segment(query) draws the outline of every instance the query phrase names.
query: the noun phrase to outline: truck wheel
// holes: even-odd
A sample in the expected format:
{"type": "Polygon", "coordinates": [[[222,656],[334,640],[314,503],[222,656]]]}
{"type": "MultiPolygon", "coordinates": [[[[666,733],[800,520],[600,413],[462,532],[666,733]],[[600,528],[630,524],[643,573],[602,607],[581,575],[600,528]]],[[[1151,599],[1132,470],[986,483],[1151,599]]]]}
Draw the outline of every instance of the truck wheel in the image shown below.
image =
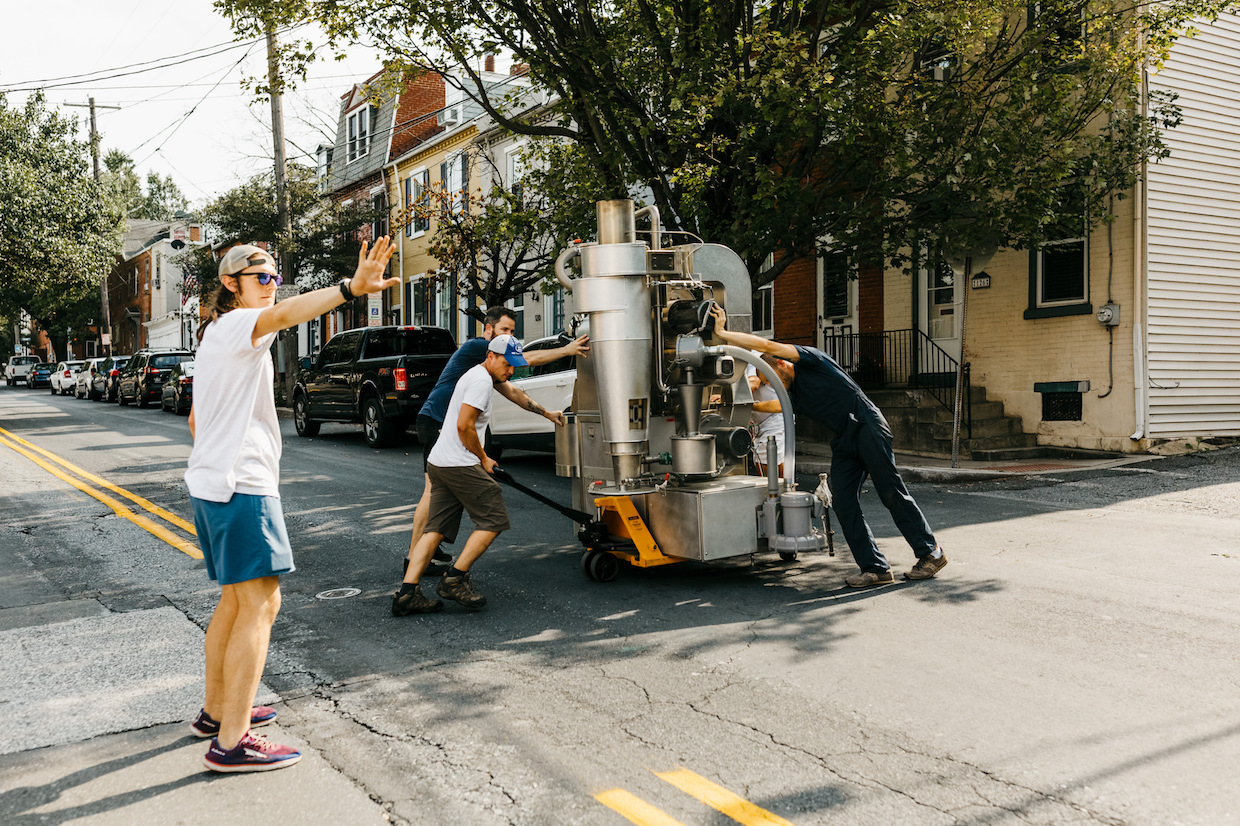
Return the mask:
{"type": "Polygon", "coordinates": [[[363,405],[363,423],[365,438],[368,445],[373,448],[384,447],[391,439],[393,427],[391,423],[383,417],[378,398],[372,395],[366,398],[363,405]]]}
{"type": "Polygon", "coordinates": [[[298,393],[294,399],[294,421],[296,432],[300,437],[311,438],[318,435],[320,428],[320,422],[314,421],[309,418],[308,400],[304,393],[298,393]]]}

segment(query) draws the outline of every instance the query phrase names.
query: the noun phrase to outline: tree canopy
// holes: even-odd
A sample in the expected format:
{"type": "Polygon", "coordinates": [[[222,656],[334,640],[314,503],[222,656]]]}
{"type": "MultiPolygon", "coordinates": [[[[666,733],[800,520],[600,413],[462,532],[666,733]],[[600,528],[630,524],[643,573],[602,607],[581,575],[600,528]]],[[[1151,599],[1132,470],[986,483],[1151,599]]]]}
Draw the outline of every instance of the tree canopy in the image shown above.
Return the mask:
{"type": "Polygon", "coordinates": [[[145,192],[132,160],[125,152],[114,148],[105,153],[103,159],[105,188],[127,217],[137,219],[171,221],[180,212],[188,211],[189,203],[170,174],[162,176],[152,171],[147,174],[145,192]]]}
{"type": "Polygon", "coordinates": [[[1045,239],[1048,228],[1083,206],[1093,222],[1108,218],[1109,195],[1130,188],[1144,160],[1163,153],[1157,128],[1177,121],[1172,102],[1155,100],[1147,110],[1136,99],[1140,70],[1158,63],[1191,19],[1214,17],[1233,0],[1172,0],[1142,7],[1123,0],[951,0],[927,5],[894,0],[861,3],[839,0],[720,3],[704,0],[654,5],[645,0],[520,0],[357,0],[346,5],[330,0],[216,0],[225,13],[290,21],[315,19],[342,41],[367,39],[382,47],[392,65],[464,77],[466,91],[512,132],[567,141],[603,183],[597,198],[649,192],[668,227],[731,246],[746,260],[758,286],[774,279],[791,260],[814,253],[820,240],[899,263],[914,237],[930,235],[950,246],[967,248],[985,239],[1021,249],[1045,239]],[[529,122],[511,114],[476,67],[496,52],[505,52],[562,101],[558,122],[529,122]],[[1065,198],[1065,183],[1079,192],[1065,198]]]}
{"type": "Polygon", "coordinates": [[[55,311],[97,290],[101,278],[111,269],[114,254],[120,249],[121,217],[92,175],[88,143],[74,139],[76,121],[48,108],[41,94],[34,94],[20,107],[10,106],[4,95],[0,95],[0,274],[5,286],[0,292],[0,314],[14,316],[21,307],[42,322],[55,311]]]}

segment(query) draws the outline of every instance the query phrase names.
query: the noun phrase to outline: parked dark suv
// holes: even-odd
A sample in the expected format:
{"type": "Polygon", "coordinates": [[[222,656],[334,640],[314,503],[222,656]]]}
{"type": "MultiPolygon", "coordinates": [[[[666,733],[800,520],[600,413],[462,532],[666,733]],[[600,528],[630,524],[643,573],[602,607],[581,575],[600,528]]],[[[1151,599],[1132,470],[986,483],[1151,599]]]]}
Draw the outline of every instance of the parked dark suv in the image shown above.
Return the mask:
{"type": "Polygon", "coordinates": [[[456,347],[449,330],[437,327],[399,326],[379,326],[342,332],[328,341],[316,359],[305,358],[293,396],[294,424],[299,437],[316,437],[323,421],[361,422],[367,445],[378,447],[388,443],[411,424],[456,347]]]}
{"type": "Polygon", "coordinates": [[[90,400],[112,402],[116,400],[116,390],[121,370],[132,357],[128,355],[113,355],[103,360],[91,381],[89,396],[90,400]]]}
{"type": "Polygon", "coordinates": [[[117,400],[120,405],[127,405],[131,400],[137,402],[138,407],[146,407],[150,402],[160,400],[162,395],[162,386],[174,366],[184,361],[191,361],[194,357],[193,352],[178,350],[147,350],[136,353],[120,372],[117,390],[117,400]]]}

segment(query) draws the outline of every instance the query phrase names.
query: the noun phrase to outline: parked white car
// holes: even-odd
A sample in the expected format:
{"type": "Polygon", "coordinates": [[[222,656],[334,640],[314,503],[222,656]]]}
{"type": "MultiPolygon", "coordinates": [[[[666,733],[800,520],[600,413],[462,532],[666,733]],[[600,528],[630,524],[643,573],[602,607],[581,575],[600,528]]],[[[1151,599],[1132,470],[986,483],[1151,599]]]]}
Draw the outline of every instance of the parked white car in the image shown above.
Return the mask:
{"type": "Polygon", "coordinates": [[[11,386],[19,382],[28,384],[28,378],[31,368],[36,364],[40,363],[41,359],[37,356],[27,355],[15,355],[8,360],[5,370],[6,384],[11,386]]]}
{"type": "MultiPolygon", "coordinates": [[[[555,425],[545,417],[520,408],[496,394],[493,399],[489,424],[492,444],[501,447],[554,451],[555,425]]],[[[550,363],[531,368],[518,368],[511,381],[547,410],[568,410],[571,404],[576,377],[575,357],[567,356],[550,363]]],[[[543,349],[553,349],[563,346],[572,340],[563,334],[531,341],[522,348],[527,353],[543,349]]]]}
{"type": "Polygon", "coordinates": [[[93,358],[85,361],[75,379],[73,390],[74,397],[80,399],[86,399],[90,397],[91,389],[91,383],[99,366],[104,360],[103,358],[93,358]]]}
{"type": "Polygon", "coordinates": [[[63,361],[57,364],[50,378],[50,387],[53,394],[66,395],[73,392],[78,375],[84,363],[83,361],[63,361]]]}

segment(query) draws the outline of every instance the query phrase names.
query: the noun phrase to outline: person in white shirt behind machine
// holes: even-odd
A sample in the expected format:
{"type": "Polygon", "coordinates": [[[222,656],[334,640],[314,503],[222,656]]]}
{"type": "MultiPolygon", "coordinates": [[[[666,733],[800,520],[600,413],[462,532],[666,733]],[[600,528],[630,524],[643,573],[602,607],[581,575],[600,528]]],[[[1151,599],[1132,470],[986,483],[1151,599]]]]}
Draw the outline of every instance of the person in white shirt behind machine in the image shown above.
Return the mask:
{"type": "MultiPolygon", "coordinates": [[[[753,452],[756,469],[760,475],[767,475],[767,449],[768,437],[776,438],[778,474],[782,478],[785,455],[785,432],[781,406],[776,392],[764,376],[759,373],[751,364],[747,369],[747,377],[754,399],[750,419],[750,430],[753,437],[753,452]]],[[[775,358],[761,353],[763,360],[773,365],[775,358]]]]}

